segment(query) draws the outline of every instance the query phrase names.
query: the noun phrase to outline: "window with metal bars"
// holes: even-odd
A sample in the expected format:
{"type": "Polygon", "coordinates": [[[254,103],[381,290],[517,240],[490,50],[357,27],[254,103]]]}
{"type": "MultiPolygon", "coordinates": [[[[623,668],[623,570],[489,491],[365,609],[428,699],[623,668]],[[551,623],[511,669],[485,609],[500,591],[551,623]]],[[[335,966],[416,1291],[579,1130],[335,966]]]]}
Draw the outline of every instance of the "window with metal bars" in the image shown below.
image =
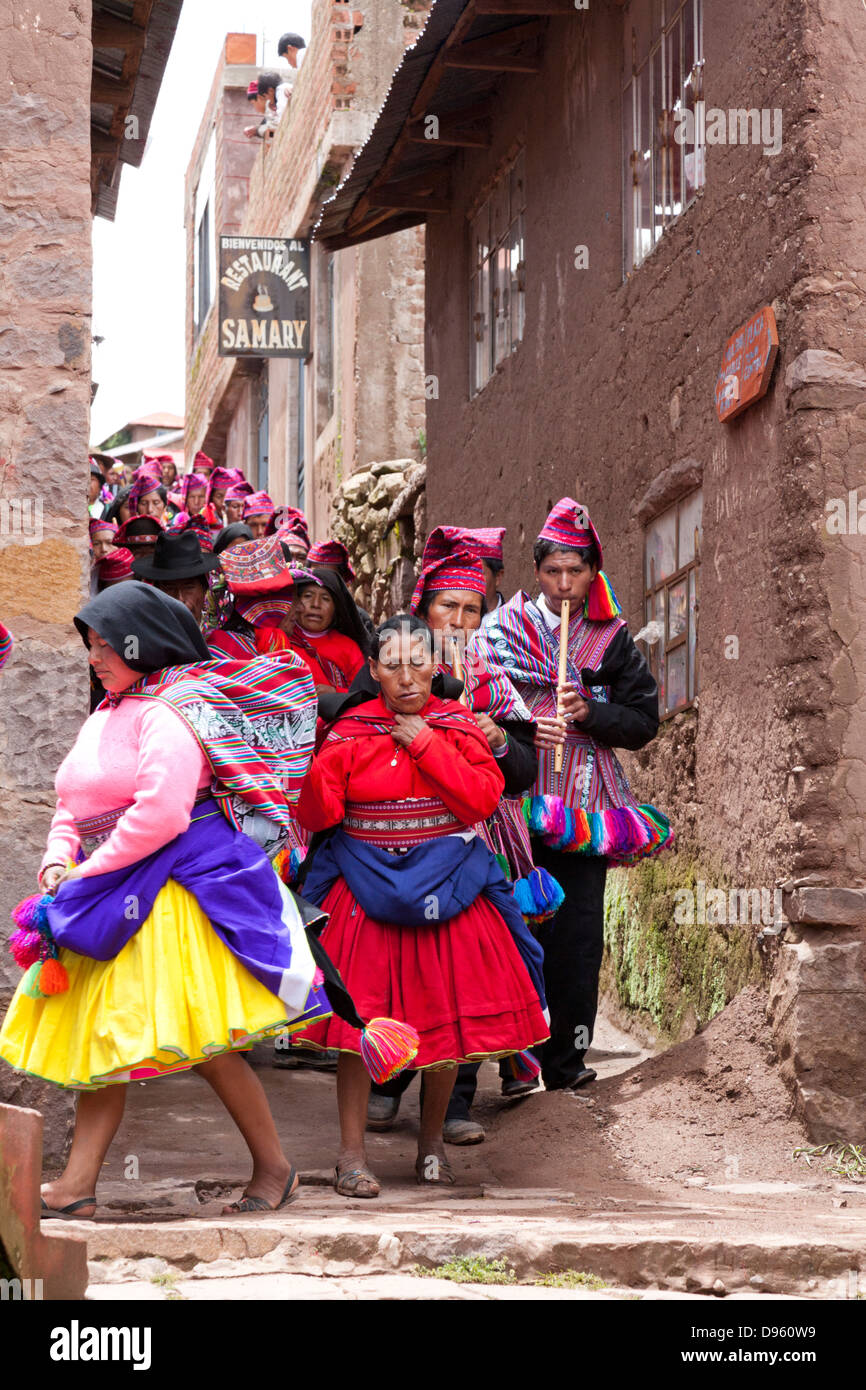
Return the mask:
{"type": "Polygon", "coordinates": [[[639,266],[669,227],[693,201],[706,179],[702,121],[693,119],[703,98],[702,0],[634,0],[627,22],[626,80],[622,91],[624,274],[639,266]]]}
{"type": "Polygon", "coordinates": [[[470,352],[470,394],[474,395],[483,388],[498,364],[514,350],[523,337],[525,312],[525,270],[524,225],[526,204],[524,154],[522,150],[499,178],[485,201],[471,221],[470,352]]]}
{"type": "Polygon", "coordinates": [[[643,641],[648,661],[659,688],[659,712],[663,718],[692,705],[698,690],[698,590],[702,528],[702,491],[693,492],[648,524],[645,531],[645,622],[643,641]]]}

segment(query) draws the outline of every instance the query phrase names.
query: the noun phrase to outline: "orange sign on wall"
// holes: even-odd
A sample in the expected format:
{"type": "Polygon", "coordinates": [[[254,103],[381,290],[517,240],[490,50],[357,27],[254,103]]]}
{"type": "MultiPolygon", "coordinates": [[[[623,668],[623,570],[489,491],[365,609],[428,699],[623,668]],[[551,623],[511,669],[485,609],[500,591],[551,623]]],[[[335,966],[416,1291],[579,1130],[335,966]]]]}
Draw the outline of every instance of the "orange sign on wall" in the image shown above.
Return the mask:
{"type": "Polygon", "coordinates": [[[724,349],[721,369],[717,378],[715,390],[716,408],[720,421],[727,421],[735,417],[766,393],[778,351],[778,332],[773,309],[767,304],[729,338],[724,349]]]}

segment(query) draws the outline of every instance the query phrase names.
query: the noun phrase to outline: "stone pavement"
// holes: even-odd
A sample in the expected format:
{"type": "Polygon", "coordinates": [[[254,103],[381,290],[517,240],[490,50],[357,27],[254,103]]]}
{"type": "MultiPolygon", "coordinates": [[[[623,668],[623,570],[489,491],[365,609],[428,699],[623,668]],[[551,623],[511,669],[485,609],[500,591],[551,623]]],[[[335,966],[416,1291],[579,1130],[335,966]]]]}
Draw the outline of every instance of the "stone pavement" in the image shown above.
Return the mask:
{"type": "MultiPolygon", "coordinates": [[[[273,1069],[267,1047],[254,1058],[271,1100],[285,1147],[303,1175],[300,1197],[280,1214],[222,1217],[221,1204],[239,1193],[246,1170],[245,1149],[204,1082],[189,1074],[131,1087],[127,1115],[104,1169],[97,1220],[65,1223],[64,1233],[86,1240],[92,1299],[542,1299],[787,1296],[844,1299],[866,1294],[866,1184],[840,1181],[795,1164],[789,1180],[713,1181],[705,1177],[653,1179],[597,1173],[588,1162],[580,1182],[565,1181],[554,1163],[529,1165],[523,1185],[499,1176],[514,1164],[508,1132],[536,1110],[542,1130],[554,1099],[568,1112],[577,1149],[592,1137],[590,1101],[533,1094],[515,1106],[500,1101],[496,1068],[483,1067],[477,1110],[489,1130],[487,1143],[452,1151],[459,1186],[430,1193],[413,1181],[418,1084],[410,1089],[393,1132],[369,1137],[369,1160],[384,1184],[378,1201],[342,1200],[330,1186],[337,1131],[333,1075],[273,1069]],[[467,1285],[415,1275],[461,1256],[506,1260],[520,1284],[467,1285]],[[564,1270],[597,1277],[606,1287],[548,1288],[533,1281],[564,1270]]],[[[636,1067],[647,1057],[631,1040],[604,1024],[597,1038],[597,1062],[602,1078],[636,1067]]]]}

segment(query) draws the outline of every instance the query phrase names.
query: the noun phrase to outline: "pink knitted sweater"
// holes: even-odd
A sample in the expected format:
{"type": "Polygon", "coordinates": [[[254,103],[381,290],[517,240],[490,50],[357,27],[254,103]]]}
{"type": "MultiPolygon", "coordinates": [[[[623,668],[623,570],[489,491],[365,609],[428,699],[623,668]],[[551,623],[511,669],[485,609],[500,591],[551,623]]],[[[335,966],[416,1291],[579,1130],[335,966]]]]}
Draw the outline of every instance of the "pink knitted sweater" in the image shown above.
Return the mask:
{"type": "Polygon", "coordinates": [[[127,698],[112,709],[94,711],[85,722],[72,749],[61,764],[56,775],[57,806],[41,868],[75,857],[80,847],[75,821],[88,819],[111,810],[127,807],[112,833],[81,866],[84,877],[128,866],[163,846],[188,827],[197,791],[208,788],[212,775],[209,764],[192,733],[174,709],[153,700],[127,698]]]}

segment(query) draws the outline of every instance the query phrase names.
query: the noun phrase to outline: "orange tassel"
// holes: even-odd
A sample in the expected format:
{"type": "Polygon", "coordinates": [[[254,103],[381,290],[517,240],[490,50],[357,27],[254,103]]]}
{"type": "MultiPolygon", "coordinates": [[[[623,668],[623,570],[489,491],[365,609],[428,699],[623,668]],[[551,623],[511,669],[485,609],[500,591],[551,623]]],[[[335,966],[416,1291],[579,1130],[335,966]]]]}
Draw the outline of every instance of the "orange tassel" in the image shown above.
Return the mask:
{"type": "Polygon", "coordinates": [[[41,993],[45,996],[56,995],[67,991],[69,987],[69,981],[67,972],[64,966],[58,959],[50,958],[43,963],[38,982],[41,993]]]}

